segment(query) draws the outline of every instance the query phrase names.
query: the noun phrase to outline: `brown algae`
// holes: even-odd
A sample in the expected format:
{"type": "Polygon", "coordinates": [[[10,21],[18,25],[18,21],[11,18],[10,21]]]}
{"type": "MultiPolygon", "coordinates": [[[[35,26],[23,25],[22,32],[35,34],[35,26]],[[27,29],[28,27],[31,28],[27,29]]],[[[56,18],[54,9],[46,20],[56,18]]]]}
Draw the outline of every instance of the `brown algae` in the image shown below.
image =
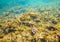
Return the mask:
{"type": "Polygon", "coordinates": [[[26,13],[22,13],[21,15],[12,15],[12,14],[8,12],[8,14],[6,15],[2,15],[4,16],[0,17],[0,42],[60,42],[60,15],[59,17],[60,13],[60,9],[59,12],[53,12],[57,10],[55,9],[54,11],[53,9],[51,10],[47,11],[49,10],[45,10],[41,12],[41,9],[39,12],[35,11],[34,13],[34,11],[30,11],[26,13]]]}

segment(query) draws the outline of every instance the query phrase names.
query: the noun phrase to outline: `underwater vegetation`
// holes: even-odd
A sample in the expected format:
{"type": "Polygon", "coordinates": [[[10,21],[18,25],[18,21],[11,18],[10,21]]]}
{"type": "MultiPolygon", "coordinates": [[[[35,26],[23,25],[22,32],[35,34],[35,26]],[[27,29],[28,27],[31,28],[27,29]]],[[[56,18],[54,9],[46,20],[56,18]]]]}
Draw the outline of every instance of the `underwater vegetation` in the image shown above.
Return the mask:
{"type": "Polygon", "coordinates": [[[18,11],[16,8],[13,10],[11,10],[3,14],[0,18],[0,42],[60,42],[60,8],[54,8],[46,9],[44,8],[36,10],[32,9],[33,10],[29,9],[22,9],[21,7],[17,9],[19,9],[18,11]]]}

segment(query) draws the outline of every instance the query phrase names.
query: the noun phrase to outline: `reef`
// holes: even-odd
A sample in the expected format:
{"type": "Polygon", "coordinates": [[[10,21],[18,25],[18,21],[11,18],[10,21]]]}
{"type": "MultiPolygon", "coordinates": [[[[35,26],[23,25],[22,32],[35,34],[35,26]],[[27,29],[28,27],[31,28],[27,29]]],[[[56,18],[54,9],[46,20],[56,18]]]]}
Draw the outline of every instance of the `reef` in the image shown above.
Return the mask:
{"type": "MultiPolygon", "coordinates": [[[[48,9],[40,10],[40,9],[36,11],[33,11],[31,10],[25,13],[20,13],[22,14],[18,13],[17,15],[11,13],[11,11],[7,12],[7,14],[2,15],[0,18],[0,42],[60,42],[60,12],[59,8],[55,8],[57,9],[48,9]]],[[[20,7],[20,9],[21,9],[21,8],[20,7]]],[[[23,10],[22,9],[22,11],[23,11],[23,10]]],[[[25,11],[24,10],[24,12],[25,12],[25,11]]]]}

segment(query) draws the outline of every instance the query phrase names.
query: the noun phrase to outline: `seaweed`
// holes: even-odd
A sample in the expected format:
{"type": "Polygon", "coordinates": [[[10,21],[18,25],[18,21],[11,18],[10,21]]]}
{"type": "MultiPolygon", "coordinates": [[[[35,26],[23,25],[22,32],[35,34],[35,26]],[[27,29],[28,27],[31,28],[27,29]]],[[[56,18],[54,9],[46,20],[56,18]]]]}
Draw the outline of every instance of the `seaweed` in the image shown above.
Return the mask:
{"type": "Polygon", "coordinates": [[[57,24],[59,22],[55,21],[52,21],[53,24],[57,24]]]}
{"type": "Polygon", "coordinates": [[[37,23],[41,22],[40,21],[40,20],[35,19],[37,20],[33,20],[37,23]]]}
{"type": "Polygon", "coordinates": [[[33,24],[23,21],[22,21],[18,24],[21,24],[29,27],[33,26],[33,24]]]}
{"type": "Polygon", "coordinates": [[[8,34],[8,29],[4,28],[3,31],[4,34],[8,34]]]}
{"type": "Polygon", "coordinates": [[[4,27],[3,32],[4,34],[8,34],[12,32],[15,32],[17,30],[13,29],[9,28],[11,29],[5,28],[4,27]]]}
{"type": "Polygon", "coordinates": [[[2,37],[4,36],[0,36],[0,39],[4,38],[2,37]]]}
{"type": "Polygon", "coordinates": [[[36,19],[38,17],[31,15],[30,14],[31,19],[36,19]]]}
{"type": "Polygon", "coordinates": [[[47,41],[43,38],[39,39],[42,41],[40,42],[45,42],[47,41]]]}
{"type": "Polygon", "coordinates": [[[33,41],[33,42],[37,42],[35,37],[33,41]]]}
{"type": "Polygon", "coordinates": [[[45,27],[50,31],[54,31],[58,29],[54,28],[56,27],[50,26],[45,27]]]}
{"type": "Polygon", "coordinates": [[[44,18],[45,23],[46,22],[48,22],[52,19],[48,18],[44,18]]]}
{"type": "Polygon", "coordinates": [[[17,28],[14,26],[9,26],[6,28],[17,28]]]}
{"type": "Polygon", "coordinates": [[[31,31],[31,35],[34,36],[36,34],[32,32],[31,31]]]}
{"type": "Polygon", "coordinates": [[[3,26],[1,25],[0,25],[1,28],[3,26]]]}
{"type": "Polygon", "coordinates": [[[37,38],[35,38],[30,41],[32,42],[37,42],[36,39],[37,38]]]}
{"type": "MultiPolygon", "coordinates": [[[[58,39],[59,42],[60,42],[60,31],[59,31],[60,30],[60,18],[58,16],[59,15],[59,12],[56,12],[56,9],[49,9],[49,10],[47,9],[47,10],[44,9],[44,10],[43,9],[38,12],[36,11],[36,12],[32,11],[32,13],[29,13],[30,11],[26,13],[24,13],[20,15],[16,15],[16,18],[15,15],[12,15],[12,13],[8,13],[9,15],[6,14],[6,16],[4,15],[0,19],[0,38],[4,38],[0,40],[1,41],[1,40],[4,41],[4,40],[6,38],[7,41],[9,42],[10,41],[12,42],[11,40],[13,40],[13,42],[20,42],[20,41],[23,42],[23,39],[24,39],[24,42],[49,42],[50,41],[50,42],[55,42],[55,41],[58,41],[56,39],[58,39]],[[10,39],[11,36],[11,40],[7,40],[10,39]],[[57,35],[57,38],[56,38],[56,35],[57,35]],[[16,40],[14,38],[16,38],[16,40]],[[51,40],[51,38],[53,39],[51,40]],[[57,18],[56,15],[57,15],[57,18]],[[55,14],[57,14],[55,15],[55,14]],[[23,38],[23,37],[25,37],[23,38]],[[3,17],[4,16],[4,17],[3,17]],[[8,38],[7,38],[8,37],[8,38]],[[17,37],[17,38],[16,37],[17,37]],[[13,39],[14,39],[14,40],[13,39]]],[[[15,10],[14,10],[15,11],[15,10]]],[[[22,11],[23,12],[23,11],[22,11]]]]}
{"type": "Polygon", "coordinates": [[[9,28],[8,33],[15,32],[17,30],[11,29],[10,29],[9,28]]]}
{"type": "Polygon", "coordinates": [[[60,35],[57,35],[58,39],[59,42],[60,42],[60,35]]]}

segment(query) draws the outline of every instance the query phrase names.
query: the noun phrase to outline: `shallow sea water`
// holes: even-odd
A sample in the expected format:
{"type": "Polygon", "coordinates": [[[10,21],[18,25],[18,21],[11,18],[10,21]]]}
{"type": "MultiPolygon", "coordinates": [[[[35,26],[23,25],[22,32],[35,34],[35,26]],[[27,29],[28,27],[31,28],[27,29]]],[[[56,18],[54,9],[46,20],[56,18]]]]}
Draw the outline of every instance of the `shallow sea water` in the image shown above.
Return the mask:
{"type": "Polygon", "coordinates": [[[60,42],[60,0],[0,0],[0,42],[60,42]]]}
{"type": "Polygon", "coordinates": [[[36,9],[40,7],[44,7],[49,8],[49,7],[56,8],[60,7],[60,0],[0,0],[0,12],[1,16],[4,12],[11,10],[12,12],[12,8],[16,7],[17,10],[18,7],[22,7],[21,6],[25,8],[31,8],[35,9],[36,7],[36,9]]]}

